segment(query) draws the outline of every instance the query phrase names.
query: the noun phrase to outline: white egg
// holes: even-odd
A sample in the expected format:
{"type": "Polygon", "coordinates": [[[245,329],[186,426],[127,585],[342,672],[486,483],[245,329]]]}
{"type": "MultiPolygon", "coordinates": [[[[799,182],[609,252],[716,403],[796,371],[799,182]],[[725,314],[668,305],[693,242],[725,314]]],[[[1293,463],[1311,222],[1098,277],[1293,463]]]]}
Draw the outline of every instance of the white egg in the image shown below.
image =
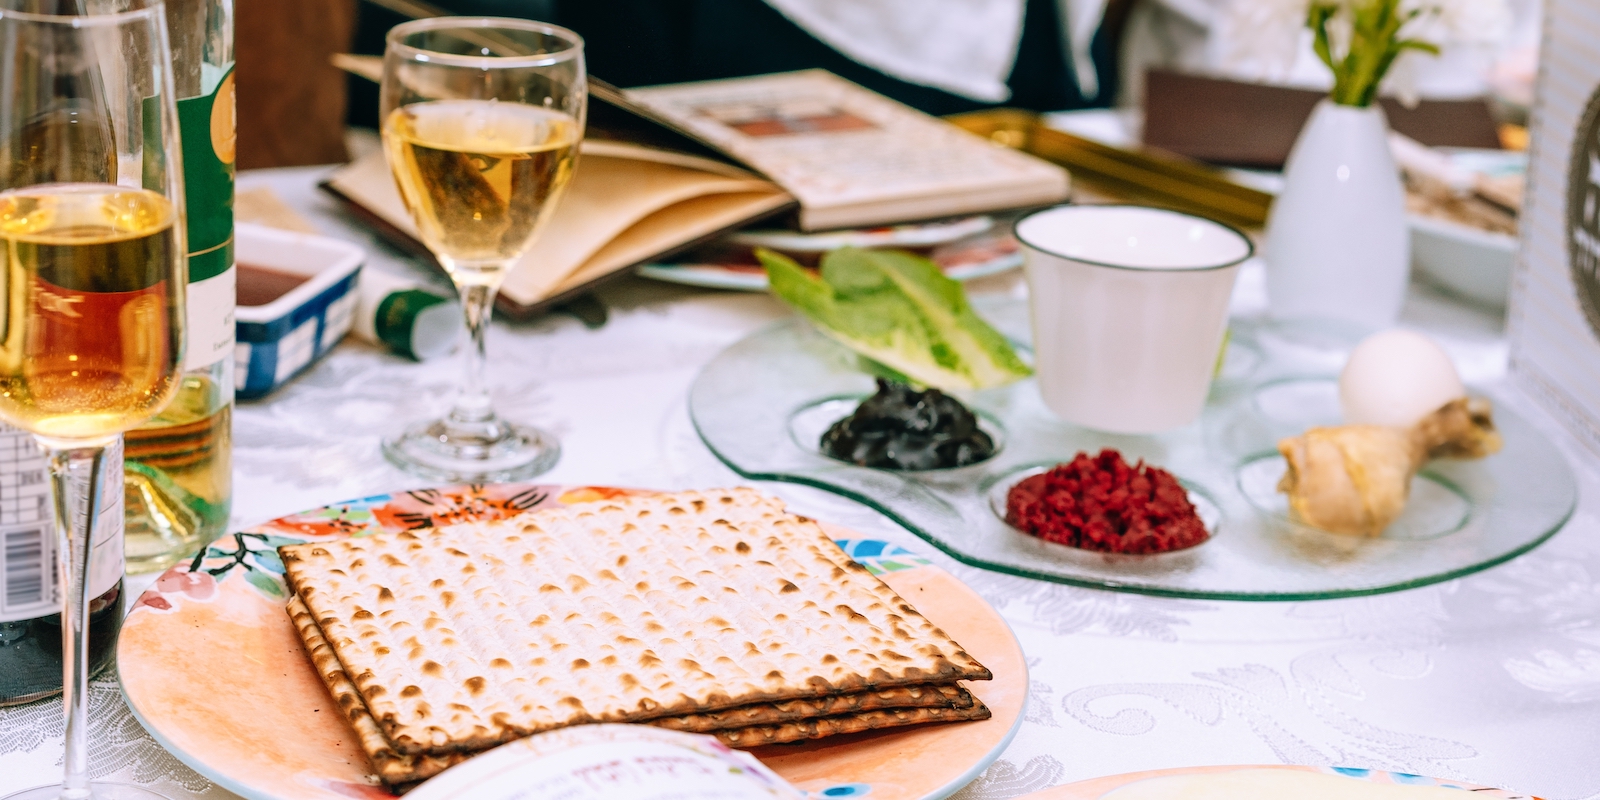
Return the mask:
{"type": "Polygon", "coordinates": [[[1450,401],[1465,396],[1465,388],[1454,365],[1445,351],[1429,337],[1408,330],[1392,329],[1368,336],[1352,352],[1340,376],[1340,399],[1345,423],[1409,427],[1450,401]]]}

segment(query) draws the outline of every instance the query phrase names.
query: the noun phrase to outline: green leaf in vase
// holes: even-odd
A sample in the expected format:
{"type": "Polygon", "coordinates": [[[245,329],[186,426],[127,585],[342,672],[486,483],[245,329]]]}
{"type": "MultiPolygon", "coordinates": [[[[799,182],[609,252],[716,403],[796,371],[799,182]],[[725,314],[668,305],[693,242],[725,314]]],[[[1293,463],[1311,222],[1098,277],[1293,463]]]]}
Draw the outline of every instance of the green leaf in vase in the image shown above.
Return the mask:
{"type": "Polygon", "coordinates": [[[800,311],[824,333],[862,355],[924,385],[947,389],[986,388],[1006,384],[1032,374],[1003,337],[973,312],[960,285],[944,275],[932,261],[909,253],[846,247],[824,255],[817,278],[785,256],[765,249],[756,252],[767,271],[773,293],[800,311]]]}

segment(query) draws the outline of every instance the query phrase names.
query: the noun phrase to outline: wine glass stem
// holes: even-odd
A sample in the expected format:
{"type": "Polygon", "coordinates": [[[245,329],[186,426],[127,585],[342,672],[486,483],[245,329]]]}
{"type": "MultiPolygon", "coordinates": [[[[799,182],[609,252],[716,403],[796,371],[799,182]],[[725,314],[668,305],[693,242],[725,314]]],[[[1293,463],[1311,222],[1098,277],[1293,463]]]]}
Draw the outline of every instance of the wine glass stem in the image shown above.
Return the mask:
{"type": "Polygon", "coordinates": [[[458,277],[457,286],[470,339],[464,358],[465,371],[464,382],[449,415],[450,422],[466,425],[479,425],[493,421],[495,416],[488,390],[486,376],[486,336],[499,283],[498,279],[484,279],[480,276],[458,277]]]}
{"type": "Polygon", "coordinates": [[[105,445],[59,446],[54,442],[43,442],[48,454],[52,482],[57,549],[58,587],[62,599],[61,630],[65,724],[64,778],[61,799],[74,800],[90,797],[88,762],[88,616],[90,556],[92,549],[92,533],[97,527],[101,498],[97,496],[103,484],[102,473],[105,468],[105,445]]]}

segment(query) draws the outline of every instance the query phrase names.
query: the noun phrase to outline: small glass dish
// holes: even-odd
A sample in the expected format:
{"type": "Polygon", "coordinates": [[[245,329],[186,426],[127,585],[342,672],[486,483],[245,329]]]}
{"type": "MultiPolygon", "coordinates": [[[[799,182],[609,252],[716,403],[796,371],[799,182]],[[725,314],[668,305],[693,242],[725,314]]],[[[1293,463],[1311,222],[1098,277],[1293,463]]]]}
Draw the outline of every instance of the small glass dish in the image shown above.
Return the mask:
{"type": "MultiPolygon", "coordinates": [[[[873,507],[956,559],[978,567],[1061,583],[1164,596],[1249,600],[1298,600],[1366,595],[1436,583],[1496,565],[1536,546],[1562,527],[1576,503],[1576,482],[1563,456],[1532,425],[1502,407],[1494,415],[1506,445],[1497,455],[1474,461],[1435,460],[1416,480],[1414,507],[1397,527],[1376,538],[1361,538],[1322,532],[1291,521],[1274,486],[1283,469],[1273,463],[1277,439],[1325,422],[1334,381],[1322,359],[1294,360],[1291,349],[1257,342],[1249,325],[1236,328],[1231,349],[1260,359],[1234,374],[1231,385],[1216,385],[1199,423],[1153,437],[1107,434],[1063,423],[1047,411],[1032,380],[958,397],[1005,438],[994,458],[954,470],[899,472],[858,467],[822,455],[816,443],[824,429],[872,391],[873,382],[853,354],[797,320],[772,325],[730,346],[703,369],[689,392],[690,415],[707,447],[745,478],[806,484],[841,494],[873,507]],[[1097,554],[1040,540],[1016,530],[1004,522],[1004,492],[1030,473],[1105,448],[1118,449],[1130,463],[1140,459],[1180,477],[1213,537],[1193,548],[1156,555],[1097,554]]],[[[974,303],[998,328],[1023,345],[1027,330],[1025,302],[974,303]]]]}
{"type": "MultiPolygon", "coordinates": [[[[984,493],[992,513],[1003,522],[1007,522],[1008,498],[1011,489],[1026,479],[1048,472],[1060,462],[1053,462],[1020,467],[1008,473],[995,477],[989,481],[984,493]]],[[[1221,508],[1200,486],[1179,476],[1175,476],[1188,494],[1188,498],[1208,533],[1206,540],[1185,550],[1203,546],[1216,538],[1221,531],[1223,519],[1221,508]]]]}
{"type": "MultiPolygon", "coordinates": [[[[841,464],[855,464],[824,453],[821,448],[821,438],[834,424],[855,412],[859,405],[871,395],[865,394],[848,394],[839,396],[826,397],[795,410],[789,417],[789,430],[792,442],[801,449],[810,449],[841,464]]],[[[971,464],[954,467],[917,470],[884,470],[892,472],[917,476],[925,480],[940,482],[960,481],[970,474],[974,474],[1003,452],[1006,440],[1004,427],[998,420],[983,412],[976,412],[979,430],[989,435],[994,445],[994,453],[987,458],[971,464]]]]}
{"type": "Polygon", "coordinates": [[[1222,508],[1198,485],[1179,477],[1179,482],[1187,490],[1189,499],[1208,534],[1208,539],[1190,547],[1154,554],[1123,554],[1099,552],[1046,541],[1030,535],[1010,524],[1007,519],[1008,497],[1010,490],[1022,481],[1050,470],[1056,463],[1019,466],[1010,472],[991,478],[983,490],[989,509],[1004,527],[1005,531],[996,535],[1016,538],[1010,543],[1013,548],[1036,550],[1046,557],[1074,562],[1087,572],[1096,569],[1113,569],[1151,581],[1161,575],[1193,569],[1200,551],[1215,542],[1224,529],[1222,508]]]}
{"type": "MultiPolygon", "coordinates": [[[[1381,533],[1380,538],[1399,541],[1420,541],[1447,536],[1462,530],[1471,522],[1474,510],[1472,498],[1463,490],[1430,470],[1425,470],[1412,478],[1407,502],[1403,513],[1381,533]]],[[[1278,453],[1270,453],[1248,460],[1238,468],[1238,487],[1259,513],[1272,517],[1276,524],[1314,529],[1293,520],[1289,512],[1287,495],[1277,491],[1277,484],[1286,471],[1286,460],[1278,453]]]]}

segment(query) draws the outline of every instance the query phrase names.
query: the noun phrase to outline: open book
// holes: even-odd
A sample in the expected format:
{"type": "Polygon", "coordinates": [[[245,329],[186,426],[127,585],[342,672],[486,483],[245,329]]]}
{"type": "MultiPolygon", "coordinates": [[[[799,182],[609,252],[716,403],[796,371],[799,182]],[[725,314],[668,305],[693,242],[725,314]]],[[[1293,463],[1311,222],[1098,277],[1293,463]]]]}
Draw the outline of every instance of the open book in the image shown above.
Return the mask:
{"type": "MultiPolygon", "coordinates": [[[[569,188],[529,252],[508,275],[500,291],[499,310],[515,317],[527,316],[622,269],[695,244],[713,236],[793,207],[794,199],[773,184],[753,174],[717,161],[614,141],[590,140],[581,145],[579,164],[569,188]]],[[[380,150],[335,171],[323,187],[350,203],[368,222],[420,255],[427,255],[380,150]]]]}
{"type": "MultiPolygon", "coordinates": [[[[806,231],[879,225],[1057,203],[1067,198],[1070,181],[1062,168],[967,132],[819,69],[783,74],[625,90],[591,78],[591,118],[573,182],[549,223],[501,289],[501,309],[516,317],[529,314],[628,266],[661,258],[716,235],[794,209],[793,225],[806,231]]],[[[337,170],[324,185],[371,221],[419,250],[414,228],[379,152],[337,170]]],[[[372,78],[374,63],[345,55],[336,64],[372,78]]]]}
{"type": "Polygon", "coordinates": [[[1069,187],[1067,173],[1053,164],[974,135],[822,70],[623,90],[631,108],[765,175],[799,200],[798,228],[809,231],[885,224],[1052,204],[1066,199],[1069,187]]]}

